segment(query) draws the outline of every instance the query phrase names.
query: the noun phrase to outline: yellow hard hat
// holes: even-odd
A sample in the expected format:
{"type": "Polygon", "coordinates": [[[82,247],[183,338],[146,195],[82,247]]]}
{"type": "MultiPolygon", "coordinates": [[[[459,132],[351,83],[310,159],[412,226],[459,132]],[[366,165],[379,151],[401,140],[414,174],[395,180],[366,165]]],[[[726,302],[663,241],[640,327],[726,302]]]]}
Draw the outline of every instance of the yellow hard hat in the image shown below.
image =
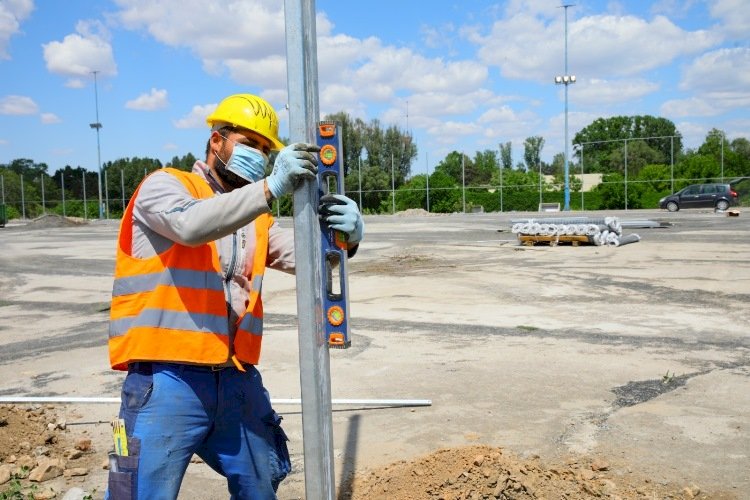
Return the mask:
{"type": "Polygon", "coordinates": [[[261,97],[249,94],[236,94],[227,97],[221,101],[213,112],[206,119],[209,126],[213,128],[226,125],[242,128],[252,131],[271,141],[274,150],[283,149],[284,145],[278,138],[279,119],[276,113],[271,105],[261,97]]]}

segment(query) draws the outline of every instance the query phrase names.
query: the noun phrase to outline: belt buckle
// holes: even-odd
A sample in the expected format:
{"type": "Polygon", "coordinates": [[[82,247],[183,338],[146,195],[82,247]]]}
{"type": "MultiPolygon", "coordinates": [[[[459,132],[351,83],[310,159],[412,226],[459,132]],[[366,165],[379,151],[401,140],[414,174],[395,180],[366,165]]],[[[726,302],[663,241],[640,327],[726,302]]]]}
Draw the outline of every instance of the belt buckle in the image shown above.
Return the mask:
{"type": "Polygon", "coordinates": [[[211,365],[210,368],[211,372],[216,372],[224,370],[224,369],[228,367],[225,366],[217,365],[211,365]]]}

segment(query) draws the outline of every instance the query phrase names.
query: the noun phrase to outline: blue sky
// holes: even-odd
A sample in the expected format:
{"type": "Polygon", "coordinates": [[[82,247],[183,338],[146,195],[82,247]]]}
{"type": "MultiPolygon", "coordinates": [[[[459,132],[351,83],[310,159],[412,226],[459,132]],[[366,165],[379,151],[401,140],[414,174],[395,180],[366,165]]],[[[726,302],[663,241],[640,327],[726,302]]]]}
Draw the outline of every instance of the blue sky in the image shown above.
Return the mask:
{"type": "MultiPolygon", "coordinates": [[[[97,95],[102,162],[134,156],[168,160],[191,152],[201,159],[208,133],[204,118],[224,96],[239,92],[259,93],[280,110],[281,135],[288,136],[284,19],[282,0],[0,0],[0,164],[22,157],[49,164],[50,173],[67,165],[97,170],[97,134],[88,125],[96,121],[97,95]]],[[[511,140],[516,162],[522,158],[524,138],[538,134],[546,138],[542,158],[547,161],[564,149],[564,91],[553,78],[564,73],[564,11],[559,0],[462,1],[320,0],[316,2],[320,101],[321,114],[343,110],[366,121],[374,119],[412,131],[420,152],[411,172],[421,173],[455,149],[471,154],[511,140]]],[[[698,147],[711,127],[723,130],[729,139],[750,136],[750,4],[745,0],[712,0],[604,1],[576,0],[568,12],[568,73],[576,75],[577,82],[569,87],[569,137],[599,117],[644,114],[666,117],[677,125],[687,147],[698,147]]]]}

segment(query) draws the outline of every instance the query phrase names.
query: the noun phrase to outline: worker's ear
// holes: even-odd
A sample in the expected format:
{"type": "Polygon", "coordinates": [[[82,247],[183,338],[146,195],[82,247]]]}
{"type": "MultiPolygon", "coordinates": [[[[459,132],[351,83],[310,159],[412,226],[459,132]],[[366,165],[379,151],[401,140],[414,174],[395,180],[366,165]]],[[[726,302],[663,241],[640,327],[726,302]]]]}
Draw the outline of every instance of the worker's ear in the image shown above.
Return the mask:
{"type": "Polygon", "coordinates": [[[212,131],[211,135],[209,139],[209,143],[211,151],[216,152],[220,151],[224,141],[224,139],[218,131],[212,131]]]}

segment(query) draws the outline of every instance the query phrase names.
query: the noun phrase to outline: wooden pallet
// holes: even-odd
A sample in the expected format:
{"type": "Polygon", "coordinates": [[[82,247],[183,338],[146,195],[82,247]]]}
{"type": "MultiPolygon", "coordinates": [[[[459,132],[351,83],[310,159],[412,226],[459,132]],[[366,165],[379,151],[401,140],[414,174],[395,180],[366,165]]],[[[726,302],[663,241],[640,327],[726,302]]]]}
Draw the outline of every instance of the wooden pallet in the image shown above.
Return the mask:
{"type": "Polygon", "coordinates": [[[519,234],[518,237],[522,245],[529,246],[533,246],[536,244],[546,244],[550,246],[555,246],[564,243],[569,243],[573,246],[578,246],[581,244],[590,244],[589,237],[584,235],[567,235],[553,236],[527,235],[519,234]]]}

